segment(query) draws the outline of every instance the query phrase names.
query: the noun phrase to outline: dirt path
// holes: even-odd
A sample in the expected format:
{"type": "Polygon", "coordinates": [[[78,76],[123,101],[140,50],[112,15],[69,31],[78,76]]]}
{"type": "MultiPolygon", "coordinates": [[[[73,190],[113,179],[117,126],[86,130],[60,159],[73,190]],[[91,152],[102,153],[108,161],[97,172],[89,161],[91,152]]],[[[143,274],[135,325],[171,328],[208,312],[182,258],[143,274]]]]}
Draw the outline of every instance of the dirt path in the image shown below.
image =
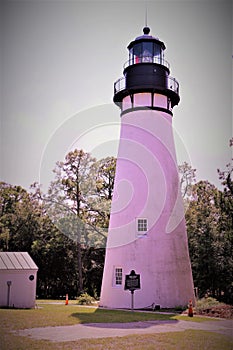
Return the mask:
{"type": "Polygon", "coordinates": [[[80,324],[69,326],[35,328],[16,331],[17,334],[21,336],[28,336],[34,339],[39,339],[48,340],[54,342],[60,342],[73,341],[81,339],[115,337],[121,337],[133,334],[145,334],[182,331],[189,329],[196,330],[204,330],[228,335],[233,337],[233,320],[225,320],[209,321],[200,323],[196,322],[186,321],[168,320],[170,321],[149,321],[143,322],[121,323],[106,323],[108,324],[100,323],[80,324]]]}

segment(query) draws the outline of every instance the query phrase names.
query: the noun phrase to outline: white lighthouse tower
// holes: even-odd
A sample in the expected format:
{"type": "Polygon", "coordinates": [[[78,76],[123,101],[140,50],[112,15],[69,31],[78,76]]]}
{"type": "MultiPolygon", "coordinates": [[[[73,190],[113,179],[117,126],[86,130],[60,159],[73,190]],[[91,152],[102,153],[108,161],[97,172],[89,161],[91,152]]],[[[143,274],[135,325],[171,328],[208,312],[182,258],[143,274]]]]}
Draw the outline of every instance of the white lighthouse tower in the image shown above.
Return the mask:
{"type": "Polygon", "coordinates": [[[183,206],[180,190],[175,148],[172,127],[173,107],[179,103],[179,84],[170,74],[169,64],[164,58],[165,45],[159,39],[149,35],[150,29],[146,26],[143,30],[143,35],[138,37],[128,45],[129,59],[124,66],[124,77],[116,81],[114,85],[114,103],[121,108],[121,131],[117,163],[113,199],[112,203],[100,302],[100,306],[112,308],[130,308],[130,293],[125,288],[125,277],[133,270],[140,275],[140,289],[135,292],[134,308],[143,308],[155,304],[165,307],[173,307],[187,304],[190,299],[194,300],[194,292],[183,206]]]}

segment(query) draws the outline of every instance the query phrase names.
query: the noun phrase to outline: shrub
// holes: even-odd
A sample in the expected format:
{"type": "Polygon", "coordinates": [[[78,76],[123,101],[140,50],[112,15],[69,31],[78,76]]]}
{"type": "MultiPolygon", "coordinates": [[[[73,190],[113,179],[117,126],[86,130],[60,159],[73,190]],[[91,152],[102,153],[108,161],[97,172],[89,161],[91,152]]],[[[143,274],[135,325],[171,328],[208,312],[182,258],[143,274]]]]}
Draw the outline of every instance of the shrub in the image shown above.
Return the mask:
{"type": "Polygon", "coordinates": [[[87,293],[84,293],[80,295],[77,299],[79,305],[90,305],[95,302],[95,299],[92,297],[87,293]]]}
{"type": "Polygon", "coordinates": [[[186,307],[181,305],[179,305],[174,308],[174,309],[176,312],[185,311],[186,309],[186,307]]]}
{"type": "Polygon", "coordinates": [[[195,309],[197,314],[208,316],[225,318],[232,319],[233,317],[233,306],[218,302],[216,299],[209,297],[207,298],[203,298],[197,301],[195,309]]]}
{"type": "Polygon", "coordinates": [[[210,309],[214,306],[217,306],[222,304],[214,298],[210,297],[206,297],[208,298],[204,298],[197,300],[195,309],[199,312],[203,311],[204,310],[210,309]]]}

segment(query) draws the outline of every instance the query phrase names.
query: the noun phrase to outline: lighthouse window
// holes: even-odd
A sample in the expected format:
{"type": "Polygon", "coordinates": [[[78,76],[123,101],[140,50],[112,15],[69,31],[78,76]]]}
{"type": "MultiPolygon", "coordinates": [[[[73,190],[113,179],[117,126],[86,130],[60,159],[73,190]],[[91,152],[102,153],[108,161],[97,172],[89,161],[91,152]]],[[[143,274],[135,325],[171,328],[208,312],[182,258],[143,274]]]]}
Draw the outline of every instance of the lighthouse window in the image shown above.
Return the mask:
{"type": "Polygon", "coordinates": [[[118,267],[116,268],[115,269],[115,285],[122,285],[122,268],[118,267]]]}
{"type": "Polygon", "coordinates": [[[137,231],[140,232],[146,232],[148,229],[148,220],[143,218],[139,218],[138,220],[137,218],[137,231]]]}
{"type": "Polygon", "coordinates": [[[155,43],[154,44],[154,58],[155,56],[154,61],[156,63],[162,63],[163,59],[163,49],[162,51],[161,46],[155,43]]]}
{"type": "Polygon", "coordinates": [[[167,100],[167,109],[171,110],[171,101],[169,97],[167,100]]]}
{"type": "Polygon", "coordinates": [[[150,43],[144,42],[143,45],[143,55],[142,53],[143,58],[142,61],[145,62],[152,62],[152,51],[153,51],[152,47],[152,43],[148,42],[150,43]]]}
{"type": "Polygon", "coordinates": [[[145,50],[149,52],[152,57],[153,46],[152,42],[143,42],[143,51],[145,51],[145,50]]]}
{"type": "Polygon", "coordinates": [[[133,54],[138,57],[140,57],[142,53],[142,44],[140,43],[136,44],[133,46],[133,54]]]}
{"type": "Polygon", "coordinates": [[[161,50],[162,52],[161,47],[161,46],[155,43],[154,44],[154,56],[161,56],[161,50]]]}

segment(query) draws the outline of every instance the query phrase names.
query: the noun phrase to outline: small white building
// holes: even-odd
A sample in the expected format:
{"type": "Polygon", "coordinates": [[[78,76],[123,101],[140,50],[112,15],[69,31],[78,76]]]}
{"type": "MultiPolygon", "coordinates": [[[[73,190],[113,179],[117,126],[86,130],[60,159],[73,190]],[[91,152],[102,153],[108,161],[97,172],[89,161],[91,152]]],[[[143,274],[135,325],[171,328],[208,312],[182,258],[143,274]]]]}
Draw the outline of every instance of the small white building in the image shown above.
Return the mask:
{"type": "Polygon", "coordinates": [[[0,252],[0,306],[4,307],[27,308],[35,308],[36,290],[36,284],[38,267],[27,252],[0,252]]]}

